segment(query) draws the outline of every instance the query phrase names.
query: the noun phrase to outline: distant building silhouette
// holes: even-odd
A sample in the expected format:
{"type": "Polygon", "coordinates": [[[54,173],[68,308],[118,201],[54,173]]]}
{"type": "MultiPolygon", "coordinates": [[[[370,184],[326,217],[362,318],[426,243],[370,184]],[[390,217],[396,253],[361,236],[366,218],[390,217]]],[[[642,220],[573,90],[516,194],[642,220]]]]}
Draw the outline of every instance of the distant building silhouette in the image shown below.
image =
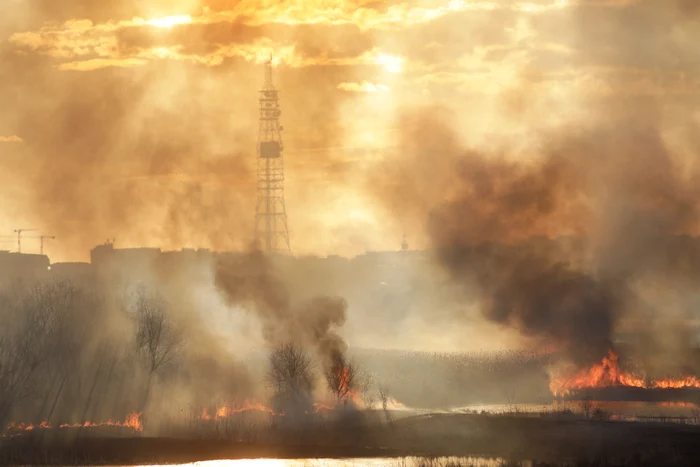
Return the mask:
{"type": "Polygon", "coordinates": [[[47,255],[27,254],[23,254],[6,251],[0,251],[0,282],[5,283],[9,281],[20,279],[39,279],[47,277],[49,274],[50,261],[47,255]]]}

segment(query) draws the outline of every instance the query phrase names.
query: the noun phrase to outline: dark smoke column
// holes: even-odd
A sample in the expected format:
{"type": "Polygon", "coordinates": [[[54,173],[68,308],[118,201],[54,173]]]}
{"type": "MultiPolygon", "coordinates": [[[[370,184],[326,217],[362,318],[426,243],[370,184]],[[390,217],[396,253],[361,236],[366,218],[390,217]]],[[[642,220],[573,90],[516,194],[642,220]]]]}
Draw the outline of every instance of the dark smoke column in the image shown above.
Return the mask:
{"type": "Polygon", "coordinates": [[[281,114],[278,93],[272,82],[272,57],[265,65],[265,82],[263,88],[260,92],[260,119],[258,143],[257,180],[257,198],[255,232],[255,237],[258,247],[267,253],[286,252],[291,252],[288,232],[286,210],[284,198],[284,164],[282,155],[283,147],[279,118],[281,114]]]}

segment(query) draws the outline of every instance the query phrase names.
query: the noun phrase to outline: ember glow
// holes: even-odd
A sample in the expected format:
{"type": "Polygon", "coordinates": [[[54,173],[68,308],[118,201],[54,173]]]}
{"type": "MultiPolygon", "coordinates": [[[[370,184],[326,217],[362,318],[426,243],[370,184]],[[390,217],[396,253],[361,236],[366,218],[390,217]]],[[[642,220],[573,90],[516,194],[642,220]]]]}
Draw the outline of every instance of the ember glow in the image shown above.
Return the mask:
{"type": "Polygon", "coordinates": [[[60,429],[73,428],[92,428],[108,426],[121,427],[130,428],[136,432],[143,432],[143,425],[141,419],[142,413],[130,413],[124,421],[117,421],[109,420],[102,422],[97,422],[87,421],[80,423],[68,424],[66,423],[54,426],[49,421],[45,420],[37,424],[30,424],[18,422],[12,422],[6,428],[5,433],[21,432],[32,431],[42,429],[52,429],[56,428],[60,429]]]}
{"type": "Polygon", "coordinates": [[[694,376],[656,380],[651,380],[620,369],[618,354],[610,350],[607,357],[602,358],[601,364],[597,364],[570,377],[554,378],[550,381],[549,387],[554,396],[566,396],[582,389],[612,387],[632,387],[648,389],[665,389],[700,388],[700,380],[694,376]]]}

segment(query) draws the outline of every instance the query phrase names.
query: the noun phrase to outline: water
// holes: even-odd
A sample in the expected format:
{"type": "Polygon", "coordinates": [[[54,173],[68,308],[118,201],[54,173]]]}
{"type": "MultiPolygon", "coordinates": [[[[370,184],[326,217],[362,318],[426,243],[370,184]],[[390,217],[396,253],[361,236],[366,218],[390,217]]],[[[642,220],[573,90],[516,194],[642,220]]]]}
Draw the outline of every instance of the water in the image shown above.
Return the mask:
{"type": "MultiPolygon", "coordinates": [[[[504,463],[503,459],[493,459],[474,457],[466,457],[464,458],[442,458],[424,461],[416,458],[404,458],[400,459],[392,458],[341,459],[295,459],[291,460],[275,459],[252,459],[205,461],[166,467],[424,467],[444,467],[448,465],[457,465],[467,467],[501,467],[504,463]]],[[[148,467],[162,467],[160,466],[144,466],[148,467]]],[[[526,467],[528,463],[521,464],[526,467]]]]}

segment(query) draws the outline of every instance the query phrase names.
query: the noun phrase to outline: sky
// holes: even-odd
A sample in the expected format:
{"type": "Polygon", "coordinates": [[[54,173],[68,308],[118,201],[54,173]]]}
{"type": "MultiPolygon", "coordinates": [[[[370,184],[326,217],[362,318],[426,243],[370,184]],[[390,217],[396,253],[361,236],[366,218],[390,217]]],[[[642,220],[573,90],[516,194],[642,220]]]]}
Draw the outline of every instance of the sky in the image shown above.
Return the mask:
{"type": "MultiPolygon", "coordinates": [[[[257,136],[257,93],[263,82],[263,62],[274,55],[275,83],[280,91],[286,171],[285,192],[293,253],[352,256],[370,250],[398,250],[404,234],[414,249],[429,245],[428,216],[449,191],[430,188],[449,186],[449,149],[455,147],[530,166],[540,164],[541,148],[560,134],[572,135],[591,126],[614,128],[622,121],[656,130],[679,167],[694,167],[698,121],[700,6],[695,0],[418,0],[414,1],[316,0],[259,1],[207,0],[1,0],[0,43],[0,235],[11,235],[15,228],[33,228],[57,237],[45,247],[53,261],[86,261],[91,247],[114,238],[118,247],[152,246],[167,249],[198,247],[226,250],[245,249],[252,237],[255,206],[255,143],[257,136]],[[391,202],[405,184],[411,203],[391,202]]],[[[585,215],[568,212],[565,223],[511,226],[527,233],[580,233],[585,215]]],[[[37,240],[26,240],[26,251],[38,250],[37,240]]],[[[9,237],[0,249],[15,248],[9,237]]]]}

